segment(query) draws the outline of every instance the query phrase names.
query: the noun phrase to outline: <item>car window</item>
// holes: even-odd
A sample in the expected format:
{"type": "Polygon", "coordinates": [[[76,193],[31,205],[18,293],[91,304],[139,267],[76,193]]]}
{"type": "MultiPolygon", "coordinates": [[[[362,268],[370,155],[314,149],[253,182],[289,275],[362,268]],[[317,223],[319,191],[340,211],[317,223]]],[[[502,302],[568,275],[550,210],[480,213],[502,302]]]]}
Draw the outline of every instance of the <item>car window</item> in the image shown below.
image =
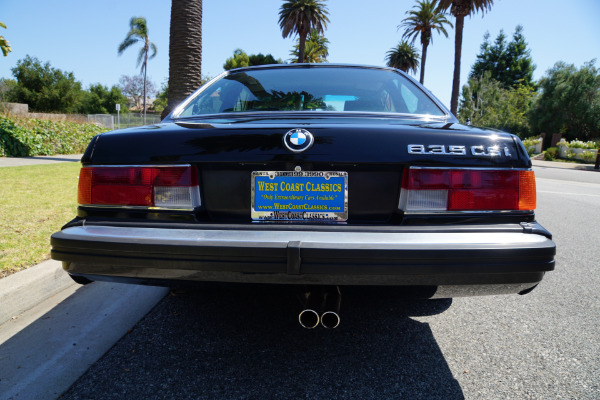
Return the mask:
{"type": "Polygon", "coordinates": [[[446,115],[415,83],[393,70],[344,67],[287,67],[246,70],[231,73],[214,82],[191,100],[176,117],[184,117],[209,114],[272,111],[305,111],[362,112],[424,114],[439,116],[446,115]]]}
{"type": "Polygon", "coordinates": [[[412,113],[416,113],[418,108],[418,99],[416,95],[408,89],[405,85],[401,85],[400,88],[400,92],[403,100],[407,108],[408,112],[412,113]]]}

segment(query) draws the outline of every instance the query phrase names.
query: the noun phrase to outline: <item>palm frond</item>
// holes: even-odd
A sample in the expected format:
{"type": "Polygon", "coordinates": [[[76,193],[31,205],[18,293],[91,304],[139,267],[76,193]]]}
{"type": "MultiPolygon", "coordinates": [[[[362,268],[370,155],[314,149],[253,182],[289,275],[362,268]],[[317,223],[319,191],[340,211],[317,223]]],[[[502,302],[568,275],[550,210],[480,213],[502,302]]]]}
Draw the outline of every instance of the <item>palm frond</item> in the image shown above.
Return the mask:
{"type": "Polygon", "coordinates": [[[438,9],[436,4],[437,0],[419,0],[415,8],[406,12],[407,16],[398,27],[398,29],[404,28],[403,39],[411,40],[413,44],[419,36],[422,44],[428,44],[433,41],[432,34],[432,30],[441,33],[448,37],[445,25],[453,26],[451,22],[446,18],[446,14],[438,9]]]}
{"type": "Polygon", "coordinates": [[[438,10],[445,11],[450,10],[451,14],[456,17],[459,16],[466,16],[480,11],[483,13],[490,10],[493,4],[493,0],[439,0],[438,7],[437,5],[438,10]]]}
{"type": "Polygon", "coordinates": [[[386,54],[387,66],[399,69],[405,72],[416,72],[419,67],[420,61],[419,63],[420,55],[416,48],[405,40],[404,40],[395,47],[389,50],[386,54]]]}
{"type": "Polygon", "coordinates": [[[302,35],[306,35],[314,27],[318,32],[322,34],[326,28],[329,22],[328,15],[328,11],[324,0],[286,0],[282,5],[279,12],[279,24],[284,38],[297,34],[302,35]]]}
{"type": "Polygon", "coordinates": [[[150,59],[154,58],[156,56],[157,52],[157,48],[155,44],[154,43],[150,43],[150,48],[152,51],[152,52],[149,56],[150,59]]]}
{"type": "Polygon", "coordinates": [[[141,39],[128,36],[127,36],[123,42],[119,45],[118,50],[118,54],[120,55],[128,48],[139,41],[141,39]]]}

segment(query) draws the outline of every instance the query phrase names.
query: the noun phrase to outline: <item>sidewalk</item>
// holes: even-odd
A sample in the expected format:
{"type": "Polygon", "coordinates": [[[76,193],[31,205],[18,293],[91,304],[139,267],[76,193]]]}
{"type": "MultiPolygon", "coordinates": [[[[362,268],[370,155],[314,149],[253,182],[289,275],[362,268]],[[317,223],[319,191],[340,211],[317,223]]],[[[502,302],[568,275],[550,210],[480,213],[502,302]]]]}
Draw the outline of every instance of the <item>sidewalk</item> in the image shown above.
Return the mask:
{"type": "Polygon", "coordinates": [[[564,162],[547,161],[543,160],[538,160],[532,159],[532,163],[534,167],[554,168],[565,169],[586,170],[591,171],[595,171],[600,172],[600,170],[594,169],[594,164],[584,164],[564,162]]]}
{"type": "Polygon", "coordinates": [[[46,156],[24,157],[0,157],[0,167],[24,166],[25,165],[49,164],[63,162],[79,162],[83,154],[74,154],[72,155],[62,155],[46,156]]]}

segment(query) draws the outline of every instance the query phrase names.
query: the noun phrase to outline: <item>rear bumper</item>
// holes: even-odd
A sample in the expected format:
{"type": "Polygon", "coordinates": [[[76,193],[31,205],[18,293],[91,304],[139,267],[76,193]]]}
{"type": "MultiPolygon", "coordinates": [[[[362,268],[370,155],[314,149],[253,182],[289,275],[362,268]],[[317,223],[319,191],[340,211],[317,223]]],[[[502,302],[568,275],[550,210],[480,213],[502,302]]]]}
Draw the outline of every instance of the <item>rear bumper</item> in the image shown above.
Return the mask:
{"type": "Polygon", "coordinates": [[[307,284],[424,286],[433,288],[432,297],[520,292],[532,287],[541,281],[545,272],[554,269],[555,245],[547,231],[537,224],[454,227],[396,227],[390,228],[333,226],[329,227],[244,225],[232,226],[204,226],[200,229],[124,227],[112,226],[73,226],[52,235],[52,258],[62,261],[66,272],[92,279],[170,285],[183,281],[210,281],[307,284]]]}

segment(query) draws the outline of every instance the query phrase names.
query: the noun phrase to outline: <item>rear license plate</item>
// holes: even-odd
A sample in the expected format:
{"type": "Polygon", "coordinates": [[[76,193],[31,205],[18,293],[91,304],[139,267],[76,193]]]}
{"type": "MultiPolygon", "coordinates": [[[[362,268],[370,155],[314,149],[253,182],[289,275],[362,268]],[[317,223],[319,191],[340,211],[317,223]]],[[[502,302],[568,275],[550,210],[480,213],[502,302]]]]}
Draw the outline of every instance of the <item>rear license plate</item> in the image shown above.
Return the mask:
{"type": "Polygon", "coordinates": [[[318,171],[253,171],[251,182],[251,219],[259,221],[346,221],[348,217],[348,172],[318,171]]]}

